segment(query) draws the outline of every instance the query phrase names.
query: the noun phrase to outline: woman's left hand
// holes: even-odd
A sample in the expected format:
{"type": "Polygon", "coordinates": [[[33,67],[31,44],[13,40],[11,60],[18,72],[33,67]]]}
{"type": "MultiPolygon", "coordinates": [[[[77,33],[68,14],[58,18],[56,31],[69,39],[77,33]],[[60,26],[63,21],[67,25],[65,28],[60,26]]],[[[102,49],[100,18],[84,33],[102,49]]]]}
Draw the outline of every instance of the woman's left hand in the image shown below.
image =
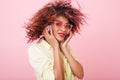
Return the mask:
{"type": "Polygon", "coordinates": [[[73,34],[74,33],[70,32],[66,39],[64,41],[60,42],[60,48],[63,49],[68,47],[68,44],[73,35],[73,34]]]}

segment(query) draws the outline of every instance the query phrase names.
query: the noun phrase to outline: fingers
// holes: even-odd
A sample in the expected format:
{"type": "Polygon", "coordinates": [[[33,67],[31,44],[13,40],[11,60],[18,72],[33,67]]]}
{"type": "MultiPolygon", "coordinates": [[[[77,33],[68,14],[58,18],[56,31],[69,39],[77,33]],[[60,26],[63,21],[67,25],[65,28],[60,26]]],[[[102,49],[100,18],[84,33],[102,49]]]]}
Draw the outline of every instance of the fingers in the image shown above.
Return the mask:
{"type": "Polygon", "coordinates": [[[53,32],[51,27],[49,30],[50,30],[50,33],[53,37],[53,32]]]}
{"type": "Polygon", "coordinates": [[[73,35],[72,31],[71,33],[70,31],[69,35],[65,41],[67,44],[69,42],[73,35]]]}
{"type": "Polygon", "coordinates": [[[53,36],[53,32],[51,26],[47,26],[43,31],[43,35],[46,37],[50,37],[53,36]]]}
{"type": "Polygon", "coordinates": [[[73,34],[74,33],[70,32],[70,38],[72,38],[73,34]]]}
{"type": "Polygon", "coordinates": [[[51,35],[49,33],[50,29],[48,25],[45,29],[45,31],[46,35],[51,35]]]}
{"type": "Polygon", "coordinates": [[[43,31],[43,34],[46,39],[49,35],[47,28],[46,27],[43,31]]]}
{"type": "Polygon", "coordinates": [[[53,36],[53,32],[51,26],[46,27],[47,30],[46,31],[47,35],[49,35],[53,36]]]}
{"type": "Polygon", "coordinates": [[[70,34],[68,38],[70,40],[72,38],[73,34],[71,31],[70,34]]]}

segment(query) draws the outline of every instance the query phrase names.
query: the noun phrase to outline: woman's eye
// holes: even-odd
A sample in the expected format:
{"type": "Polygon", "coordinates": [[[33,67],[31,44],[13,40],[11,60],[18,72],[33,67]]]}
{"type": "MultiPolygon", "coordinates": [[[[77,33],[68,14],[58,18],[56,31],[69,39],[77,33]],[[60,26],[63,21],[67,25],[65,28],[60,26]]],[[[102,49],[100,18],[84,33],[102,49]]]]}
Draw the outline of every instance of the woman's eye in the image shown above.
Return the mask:
{"type": "Polygon", "coordinates": [[[72,28],[71,27],[71,25],[70,24],[66,24],[65,28],[66,27],[68,29],[72,28]]]}
{"type": "Polygon", "coordinates": [[[56,22],[56,26],[61,26],[63,24],[60,22],[56,22]]]}

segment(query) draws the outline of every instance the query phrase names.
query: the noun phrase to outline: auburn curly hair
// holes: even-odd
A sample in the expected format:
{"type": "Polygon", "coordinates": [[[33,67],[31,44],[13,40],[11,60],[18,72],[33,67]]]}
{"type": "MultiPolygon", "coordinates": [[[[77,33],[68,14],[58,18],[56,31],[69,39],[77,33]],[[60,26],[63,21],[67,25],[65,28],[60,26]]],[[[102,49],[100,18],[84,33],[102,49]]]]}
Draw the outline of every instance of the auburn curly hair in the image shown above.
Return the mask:
{"type": "Polygon", "coordinates": [[[85,21],[85,16],[80,10],[73,7],[72,6],[70,3],[71,2],[62,1],[58,1],[60,2],[54,2],[46,4],[42,9],[38,10],[38,12],[30,19],[25,28],[26,28],[27,37],[26,35],[27,39],[28,37],[28,42],[33,42],[35,40],[39,39],[42,34],[43,31],[46,26],[47,28],[47,26],[52,24],[57,16],[62,16],[68,19],[69,23],[73,25],[72,30],[70,30],[74,33],[73,34],[76,32],[79,33],[81,25],[83,25],[83,24],[85,21]]]}

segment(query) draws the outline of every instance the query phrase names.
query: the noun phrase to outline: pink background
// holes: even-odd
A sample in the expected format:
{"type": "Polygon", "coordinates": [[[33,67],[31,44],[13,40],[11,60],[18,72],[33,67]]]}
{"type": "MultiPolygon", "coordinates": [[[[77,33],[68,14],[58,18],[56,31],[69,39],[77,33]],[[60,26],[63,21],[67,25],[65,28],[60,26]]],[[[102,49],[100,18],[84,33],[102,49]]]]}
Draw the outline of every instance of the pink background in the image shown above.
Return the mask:
{"type": "MultiPolygon", "coordinates": [[[[120,80],[120,5],[120,1],[118,0],[77,0],[80,2],[82,10],[86,15],[88,24],[84,25],[82,28],[81,33],[80,35],[76,34],[72,39],[70,43],[70,44],[82,65],[84,66],[85,76],[84,75],[84,80],[120,80]]],[[[0,80],[34,80],[36,79],[32,68],[29,64],[28,60],[27,49],[29,45],[25,42],[27,42],[27,40],[25,37],[25,30],[23,27],[25,22],[42,6],[49,1],[47,0],[1,0],[0,3],[0,80]]],[[[77,7],[76,3],[73,5],[77,7]]]]}

